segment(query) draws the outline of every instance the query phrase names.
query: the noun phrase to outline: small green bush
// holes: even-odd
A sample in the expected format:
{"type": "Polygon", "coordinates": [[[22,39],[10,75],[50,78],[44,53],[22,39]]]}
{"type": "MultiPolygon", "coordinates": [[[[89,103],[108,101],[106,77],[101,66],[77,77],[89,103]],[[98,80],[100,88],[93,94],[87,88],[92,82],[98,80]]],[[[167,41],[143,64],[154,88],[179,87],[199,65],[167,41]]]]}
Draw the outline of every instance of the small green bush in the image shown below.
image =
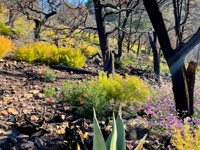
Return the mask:
{"type": "Polygon", "coordinates": [[[23,35],[24,31],[22,28],[18,27],[16,27],[15,30],[16,34],[21,35],[23,35]]]}
{"type": "Polygon", "coordinates": [[[55,80],[54,72],[51,70],[47,69],[46,65],[43,65],[42,68],[42,72],[44,75],[44,80],[47,82],[53,82],[51,81],[55,80]]]}
{"type": "Polygon", "coordinates": [[[55,88],[45,88],[44,91],[45,96],[49,98],[52,98],[56,96],[55,88]]]}
{"type": "Polygon", "coordinates": [[[124,60],[123,59],[119,59],[121,60],[114,59],[114,64],[116,69],[117,68],[126,69],[126,65],[124,60]]]}
{"type": "Polygon", "coordinates": [[[8,28],[5,23],[1,22],[0,23],[0,34],[5,35],[9,35],[13,32],[10,31],[12,30],[8,28]]]}
{"type": "Polygon", "coordinates": [[[93,116],[93,106],[97,112],[99,118],[104,118],[104,119],[112,114],[112,112],[109,108],[110,102],[105,100],[106,92],[103,88],[98,86],[98,83],[94,81],[90,82],[87,82],[85,79],[83,83],[78,83],[80,84],[72,83],[69,79],[65,84],[64,82],[63,92],[67,101],[64,101],[70,105],[79,107],[78,108],[78,113],[82,115],[83,117],[92,118],[93,116]]]}

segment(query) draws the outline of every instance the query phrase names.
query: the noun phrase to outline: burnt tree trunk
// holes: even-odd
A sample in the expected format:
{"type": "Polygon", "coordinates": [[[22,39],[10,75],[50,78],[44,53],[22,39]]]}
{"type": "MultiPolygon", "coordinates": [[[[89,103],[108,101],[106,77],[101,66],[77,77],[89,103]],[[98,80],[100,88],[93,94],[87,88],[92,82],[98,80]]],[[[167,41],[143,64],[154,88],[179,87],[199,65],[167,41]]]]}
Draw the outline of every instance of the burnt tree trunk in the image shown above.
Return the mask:
{"type": "Polygon", "coordinates": [[[156,79],[155,79],[157,83],[159,81],[160,75],[159,59],[159,58],[156,46],[156,40],[157,38],[155,30],[153,33],[154,37],[153,41],[152,38],[150,34],[150,32],[148,32],[150,43],[153,53],[154,68],[154,71],[156,75],[156,79]]]}
{"type": "Polygon", "coordinates": [[[163,18],[158,6],[157,0],[143,0],[143,3],[147,11],[149,17],[156,33],[157,34],[161,49],[169,67],[172,77],[173,91],[176,105],[176,109],[179,114],[179,117],[183,119],[188,116],[189,116],[193,115],[194,111],[193,110],[193,98],[194,84],[190,86],[188,86],[188,76],[184,65],[184,61],[185,57],[196,45],[200,43],[200,27],[198,30],[188,42],[183,45],[183,47],[176,48],[175,50],[172,49],[168,34],[166,29],[165,26],[163,18]],[[184,115],[182,111],[186,111],[187,110],[188,111],[185,116],[182,115],[184,115]]]}
{"type": "Polygon", "coordinates": [[[10,28],[14,28],[14,21],[18,18],[19,14],[18,12],[14,12],[14,10],[10,9],[9,12],[9,20],[6,24],[6,25],[12,27],[10,28]]]}
{"type": "Polygon", "coordinates": [[[137,57],[138,57],[140,49],[140,38],[139,36],[139,41],[137,51],[137,57]]]}
{"type": "Polygon", "coordinates": [[[37,20],[34,20],[35,24],[34,33],[34,39],[36,40],[40,40],[40,35],[41,25],[41,21],[37,20]]]}
{"type": "Polygon", "coordinates": [[[95,12],[95,15],[97,26],[99,38],[101,51],[103,56],[104,70],[105,73],[107,71],[108,74],[113,74],[113,76],[115,72],[114,67],[114,60],[112,52],[109,48],[108,34],[107,36],[106,32],[105,21],[104,17],[105,13],[101,4],[101,1],[97,0],[93,0],[95,12]]]}

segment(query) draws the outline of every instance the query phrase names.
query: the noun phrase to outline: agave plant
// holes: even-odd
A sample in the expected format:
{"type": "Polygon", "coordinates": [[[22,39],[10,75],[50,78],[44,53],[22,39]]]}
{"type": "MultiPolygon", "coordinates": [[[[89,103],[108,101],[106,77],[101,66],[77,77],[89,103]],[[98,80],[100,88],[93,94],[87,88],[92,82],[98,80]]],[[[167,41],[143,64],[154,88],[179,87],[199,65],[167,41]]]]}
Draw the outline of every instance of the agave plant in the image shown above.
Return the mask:
{"type": "MultiPolygon", "coordinates": [[[[115,117],[113,112],[113,127],[112,131],[105,142],[96,117],[95,109],[93,108],[94,113],[93,122],[94,127],[93,144],[93,150],[126,150],[125,136],[125,132],[123,123],[121,115],[121,102],[118,113],[117,118],[115,121],[115,117]]],[[[144,142],[147,136],[147,133],[143,138],[139,144],[136,148],[135,150],[141,150],[144,142]]]]}

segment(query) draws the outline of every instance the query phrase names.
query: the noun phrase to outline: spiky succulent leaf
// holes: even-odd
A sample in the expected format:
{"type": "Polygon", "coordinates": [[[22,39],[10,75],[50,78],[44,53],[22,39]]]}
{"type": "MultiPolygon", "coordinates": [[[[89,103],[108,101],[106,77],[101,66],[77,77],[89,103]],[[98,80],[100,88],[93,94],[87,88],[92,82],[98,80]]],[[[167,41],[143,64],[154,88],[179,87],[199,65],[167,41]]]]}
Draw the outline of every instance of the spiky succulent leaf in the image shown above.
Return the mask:
{"type": "Polygon", "coordinates": [[[105,142],[99,126],[96,116],[95,109],[93,108],[94,113],[93,122],[94,128],[93,143],[93,150],[107,150],[105,142]]]}
{"type": "Polygon", "coordinates": [[[117,150],[126,150],[125,136],[125,132],[123,123],[121,115],[122,114],[121,109],[121,103],[120,101],[120,105],[118,113],[116,120],[117,130],[117,136],[118,134],[117,139],[117,150]]]}
{"type": "Polygon", "coordinates": [[[106,146],[108,150],[116,150],[117,146],[117,128],[114,114],[113,112],[113,127],[112,131],[108,137],[107,141],[106,142],[106,146]]]}
{"type": "Polygon", "coordinates": [[[146,134],[140,142],[138,146],[137,146],[135,150],[142,150],[143,145],[146,138],[148,134],[146,134]]]}

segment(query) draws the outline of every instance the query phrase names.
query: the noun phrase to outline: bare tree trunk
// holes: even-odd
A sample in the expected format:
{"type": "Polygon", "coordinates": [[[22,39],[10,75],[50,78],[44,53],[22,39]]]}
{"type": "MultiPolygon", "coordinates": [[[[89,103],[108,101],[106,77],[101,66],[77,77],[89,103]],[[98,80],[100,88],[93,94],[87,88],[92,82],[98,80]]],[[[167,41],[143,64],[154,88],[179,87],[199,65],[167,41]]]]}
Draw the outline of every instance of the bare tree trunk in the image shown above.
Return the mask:
{"type": "Polygon", "coordinates": [[[139,41],[137,51],[137,56],[138,58],[140,47],[140,38],[139,36],[139,41]]]}
{"type": "Polygon", "coordinates": [[[105,73],[107,71],[108,74],[113,74],[113,76],[115,72],[114,67],[114,60],[112,52],[109,48],[109,43],[108,38],[106,32],[105,21],[104,17],[105,13],[102,6],[101,5],[101,1],[97,0],[93,0],[95,12],[95,14],[97,26],[99,38],[101,51],[103,56],[104,70],[105,73]]]}
{"type": "Polygon", "coordinates": [[[156,74],[156,79],[155,79],[157,83],[159,81],[160,75],[159,59],[159,58],[156,46],[156,40],[157,38],[155,30],[153,33],[154,37],[153,41],[149,31],[148,33],[150,42],[152,50],[153,50],[153,55],[154,67],[154,71],[156,74]]]}
{"type": "Polygon", "coordinates": [[[18,18],[19,14],[20,13],[16,12],[14,14],[14,10],[10,9],[9,12],[9,20],[6,24],[6,25],[12,27],[10,28],[14,28],[14,21],[18,18]]]}

